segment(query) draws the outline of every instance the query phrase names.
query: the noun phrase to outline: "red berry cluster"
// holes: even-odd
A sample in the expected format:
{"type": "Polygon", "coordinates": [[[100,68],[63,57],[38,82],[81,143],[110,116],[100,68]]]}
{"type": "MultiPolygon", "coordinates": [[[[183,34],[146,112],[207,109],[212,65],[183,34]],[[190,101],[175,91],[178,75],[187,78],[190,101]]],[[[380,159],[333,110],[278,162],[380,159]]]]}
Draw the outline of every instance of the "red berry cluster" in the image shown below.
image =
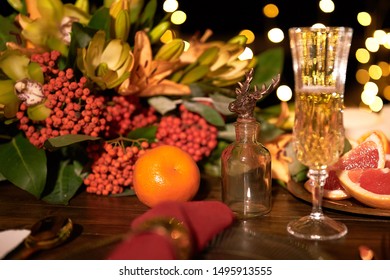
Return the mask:
{"type": "Polygon", "coordinates": [[[179,147],[190,154],[196,162],[210,155],[211,151],[216,147],[218,130],[215,126],[209,124],[204,118],[197,114],[188,111],[184,105],[180,105],[179,108],[180,116],[171,115],[162,117],[157,129],[156,138],[158,141],[155,145],[167,144],[179,147]]]}
{"type": "Polygon", "coordinates": [[[146,106],[146,107],[140,102],[139,97],[133,96],[114,96],[109,104],[106,109],[109,121],[107,127],[108,129],[105,136],[108,138],[113,138],[119,135],[125,135],[131,131],[137,128],[144,127],[152,124],[157,121],[157,117],[153,108],[154,107],[146,106]]]}
{"type": "Polygon", "coordinates": [[[98,136],[101,132],[106,130],[107,116],[103,115],[105,107],[105,98],[102,96],[91,94],[90,89],[86,87],[87,79],[83,76],[78,82],[74,76],[73,69],[69,68],[64,71],[56,69],[54,59],[58,58],[55,51],[50,54],[45,53],[40,56],[36,53],[31,59],[40,63],[45,74],[46,82],[43,86],[43,93],[46,99],[45,106],[51,110],[50,115],[43,121],[33,121],[28,118],[27,113],[27,106],[21,103],[20,110],[17,115],[20,121],[20,128],[25,134],[32,144],[41,148],[45,141],[50,138],[68,134],[82,134],[94,136],[98,136]]]}
{"type": "Polygon", "coordinates": [[[133,180],[133,166],[136,161],[149,147],[148,142],[142,142],[138,145],[126,146],[105,142],[103,146],[103,150],[98,146],[92,146],[89,150],[94,159],[91,169],[91,173],[84,179],[84,183],[86,186],[86,191],[89,193],[94,193],[98,195],[105,195],[122,193],[125,188],[130,188],[133,180]]]}

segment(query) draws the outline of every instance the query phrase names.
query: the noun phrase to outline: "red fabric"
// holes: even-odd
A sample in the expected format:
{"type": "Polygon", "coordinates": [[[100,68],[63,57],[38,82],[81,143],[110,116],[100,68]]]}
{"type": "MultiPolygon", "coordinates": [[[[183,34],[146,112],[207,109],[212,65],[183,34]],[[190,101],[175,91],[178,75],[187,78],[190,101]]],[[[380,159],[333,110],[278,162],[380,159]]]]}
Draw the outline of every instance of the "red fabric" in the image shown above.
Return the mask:
{"type": "MultiPolygon", "coordinates": [[[[214,236],[232,224],[234,217],[233,213],[226,205],[219,201],[192,201],[188,202],[166,202],[159,204],[134,220],[131,224],[131,228],[133,229],[143,222],[149,219],[159,217],[175,218],[184,223],[190,231],[193,239],[195,252],[201,251],[214,236]]],[[[169,240],[161,235],[153,233],[143,233],[131,237],[120,244],[114,250],[108,257],[108,259],[125,260],[144,260],[148,259],[161,260],[166,259],[170,260],[175,259],[174,251],[169,240]]]]}

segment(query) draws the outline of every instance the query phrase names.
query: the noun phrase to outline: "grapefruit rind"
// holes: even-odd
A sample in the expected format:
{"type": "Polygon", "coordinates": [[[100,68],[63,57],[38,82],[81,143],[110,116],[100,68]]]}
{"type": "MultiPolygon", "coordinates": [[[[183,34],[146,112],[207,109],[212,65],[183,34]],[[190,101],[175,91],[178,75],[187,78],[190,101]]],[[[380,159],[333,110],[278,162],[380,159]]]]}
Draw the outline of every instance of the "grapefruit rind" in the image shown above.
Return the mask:
{"type": "MultiPolygon", "coordinates": [[[[351,197],[351,195],[346,191],[342,188],[336,189],[330,189],[324,188],[323,191],[323,197],[334,201],[347,199],[351,197]]],[[[311,193],[313,187],[311,178],[304,183],[304,187],[307,191],[311,193]]]]}
{"type": "MultiPolygon", "coordinates": [[[[376,208],[386,209],[390,209],[390,195],[382,194],[377,194],[373,192],[367,190],[360,186],[360,183],[355,183],[350,179],[350,175],[357,172],[361,172],[362,173],[370,169],[356,169],[354,170],[341,170],[337,172],[337,174],[343,187],[357,200],[366,205],[376,208]]],[[[379,168],[376,170],[380,170],[384,173],[388,174],[390,177],[390,168],[379,168]]]]}

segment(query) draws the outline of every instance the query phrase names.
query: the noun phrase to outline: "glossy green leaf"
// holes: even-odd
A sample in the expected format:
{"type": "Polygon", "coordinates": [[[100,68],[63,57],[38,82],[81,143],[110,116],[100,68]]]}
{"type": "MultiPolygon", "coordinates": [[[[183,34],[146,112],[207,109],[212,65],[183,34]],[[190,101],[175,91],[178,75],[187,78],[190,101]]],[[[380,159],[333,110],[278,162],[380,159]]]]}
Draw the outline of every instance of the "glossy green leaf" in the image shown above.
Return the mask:
{"type": "Polygon", "coordinates": [[[170,111],[174,110],[176,107],[176,103],[170,99],[166,97],[162,96],[156,96],[158,97],[154,97],[148,98],[148,103],[158,112],[163,115],[170,111]]]}
{"type": "Polygon", "coordinates": [[[217,111],[226,116],[235,114],[228,109],[229,104],[235,100],[235,99],[219,93],[214,93],[216,94],[210,94],[211,99],[213,100],[213,104],[217,111]]]}
{"type": "Polygon", "coordinates": [[[20,33],[20,32],[14,23],[14,16],[4,17],[0,14],[0,27],[1,25],[0,32],[0,51],[2,51],[6,50],[6,43],[9,42],[13,42],[17,43],[17,41],[18,37],[16,35],[20,33]]]}
{"type": "Polygon", "coordinates": [[[153,25],[153,22],[157,8],[157,1],[155,0],[150,0],[145,6],[140,18],[140,23],[145,26],[150,27],[153,25]]]}
{"type": "Polygon", "coordinates": [[[0,173],[8,180],[16,186],[34,195],[39,199],[45,187],[47,175],[47,167],[46,165],[47,161],[45,151],[42,149],[38,149],[34,146],[25,138],[19,134],[10,141],[4,144],[0,145],[0,173]]]}
{"type": "Polygon", "coordinates": [[[66,161],[62,161],[59,168],[57,180],[52,191],[47,195],[45,195],[42,199],[47,202],[53,204],[62,204],[67,205],[72,197],[73,197],[84,181],[80,175],[80,164],[75,163],[73,164],[68,160],[66,161]]]}
{"type": "Polygon", "coordinates": [[[135,191],[132,189],[127,188],[121,193],[115,194],[111,194],[108,196],[113,197],[120,197],[129,196],[133,196],[135,195],[135,191]]]}
{"type": "Polygon", "coordinates": [[[209,106],[206,105],[198,102],[194,102],[184,101],[183,103],[184,105],[189,111],[197,113],[207,120],[206,121],[213,125],[221,127],[225,125],[225,122],[219,112],[209,106]]]}
{"type": "Polygon", "coordinates": [[[101,30],[105,31],[107,37],[105,38],[110,38],[110,29],[111,17],[109,13],[109,9],[105,7],[102,7],[95,11],[94,13],[90,20],[88,24],[88,27],[96,30],[101,30]]]}
{"type": "Polygon", "coordinates": [[[101,139],[100,137],[95,137],[87,135],[75,134],[67,134],[69,135],[65,135],[52,138],[48,139],[45,143],[45,147],[50,150],[71,145],[75,143],[86,141],[95,141],[101,139]]]}
{"type": "Polygon", "coordinates": [[[149,141],[150,142],[154,141],[156,136],[157,126],[148,126],[146,127],[142,127],[134,130],[128,133],[127,138],[136,140],[137,139],[143,138],[149,141]]]}
{"type": "Polygon", "coordinates": [[[270,84],[271,80],[277,75],[282,73],[284,61],[284,50],[280,46],[276,48],[272,48],[267,50],[263,52],[257,56],[257,64],[254,70],[254,75],[252,83],[252,86],[257,85],[260,89],[263,84],[270,84]]]}

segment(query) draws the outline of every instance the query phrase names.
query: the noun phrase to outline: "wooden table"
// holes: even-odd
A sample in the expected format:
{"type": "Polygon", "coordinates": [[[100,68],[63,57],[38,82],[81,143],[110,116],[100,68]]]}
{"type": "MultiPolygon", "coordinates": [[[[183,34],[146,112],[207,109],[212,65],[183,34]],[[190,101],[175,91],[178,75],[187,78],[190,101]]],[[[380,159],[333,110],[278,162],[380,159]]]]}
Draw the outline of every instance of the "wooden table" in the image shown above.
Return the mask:
{"type": "MultiPolygon", "coordinates": [[[[273,188],[273,207],[271,212],[263,217],[242,222],[238,222],[229,229],[236,232],[225,237],[234,239],[231,241],[215,245],[218,250],[214,250],[212,246],[195,258],[204,259],[236,259],[257,258],[294,259],[307,258],[351,260],[360,258],[358,247],[365,244],[375,252],[375,259],[390,258],[390,218],[381,216],[361,215],[339,212],[329,209],[324,209],[326,214],[345,223],[349,230],[347,236],[335,241],[306,241],[295,238],[289,235],[286,230],[286,226],[289,221],[310,213],[311,207],[310,203],[298,199],[292,195],[283,187],[276,184],[273,188]],[[303,254],[288,253],[282,245],[297,252],[301,250],[303,254]],[[235,244],[234,248],[224,248],[227,244],[235,244]],[[282,250],[283,254],[278,254],[276,250],[282,250]],[[241,236],[236,235],[241,232],[241,236]]],[[[28,228],[36,221],[46,216],[59,215],[71,218],[75,225],[74,235],[70,241],[63,245],[54,249],[39,252],[33,255],[32,259],[87,259],[92,260],[105,259],[108,254],[128,232],[130,223],[135,218],[149,209],[139,202],[135,196],[119,197],[107,197],[92,195],[82,191],[70,201],[70,205],[51,205],[37,199],[31,195],[7,182],[0,182],[0,230],[28,228]]],[[[220,200],[220,182],[218,178],[205,177],[202,181],[200,192],[195,199],[220,200]]]]}

